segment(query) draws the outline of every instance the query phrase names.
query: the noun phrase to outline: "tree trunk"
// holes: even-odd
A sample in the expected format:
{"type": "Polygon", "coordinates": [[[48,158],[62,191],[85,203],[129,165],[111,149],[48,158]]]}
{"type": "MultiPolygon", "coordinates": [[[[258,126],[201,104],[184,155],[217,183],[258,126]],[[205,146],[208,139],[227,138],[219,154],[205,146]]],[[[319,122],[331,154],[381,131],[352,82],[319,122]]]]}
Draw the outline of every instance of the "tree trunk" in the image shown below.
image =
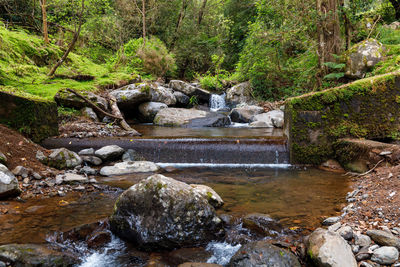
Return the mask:
{"type": "Polygon", "coordinates": [[[199,12],[198,21],[198,25],[200,26],[203,19],[204,14],[207,3],[207,0],[203,0],[203,2],[199,12]]]}
{"type": "Polygon", "coordinates": [[[352,28],[351,23],[347,15],[345,14],[344,13],[345,28],[346,44],[346,50],[350,49],[351,47],[352,31],[351,32],[352,28]]]}
{"type": "Polygon", "coordinates": [[[142,16],[143,32],[143,46],[147,45],[146,44],[146,15],[145,0],[142,0],[142,16]]]}
{"type": "Polygon", "coordinates": [[[338,0],[316,0],[316,8],[318,15],[317,24],[318,42],[318,46],[319,68],[320,68],[319,79],[323,78],[327,73],[327,69],[324,63],[331,62],[335,61],[334,54],[339,54],[341,49],[340,29],[340,25],[338,13],[338,0]]]}
{"type": "Polygon", "coordinates": [[[395,10],[395,12],[396,20],[400,20],[400,0],[390,0],[391,3],[395,10]]]}
{"type": "Polygon", "coordinates": [[[42,30],[45,44],[49,44],[48,31],[47,14],[47,7],[46,0],[41,0],[40,2],[41,6],[42,16],[42,30]]]}
{"type": "Polygon", "coordinates": [[[182,4],[181,8],[176,25],[173,39],[171,43],[170,48],[173,48],[177,39],[178,35],[178,32],[181,24],[185,16],[185,14],[188,4],[188,0],[182,0],[182,4]]]}
{"type": "Polygon", "coordinates": [[[56,63],[48,74],[48,76],[53,76],[59,66],[61,66],[64,61],[66,60],[69,54],[73,49],[78,39],[80,34],[81,28],[83,21],[84,2],[84,0],[82,0],[81,11],[79,15],[79,25],[77,30],[74,35],[73,39],[68,48],[60,60],[56,63]]]}

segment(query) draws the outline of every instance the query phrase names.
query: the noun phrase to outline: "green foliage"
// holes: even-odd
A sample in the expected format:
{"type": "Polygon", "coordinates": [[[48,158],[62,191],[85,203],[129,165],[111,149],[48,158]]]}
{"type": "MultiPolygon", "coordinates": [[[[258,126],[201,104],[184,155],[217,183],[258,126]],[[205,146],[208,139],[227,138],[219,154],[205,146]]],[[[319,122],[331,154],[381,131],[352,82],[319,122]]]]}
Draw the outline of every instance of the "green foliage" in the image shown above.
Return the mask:
{"type": "Polygon", "coordinates": [[[197,106],[199,103],[198,98],[196,96],[192,96],[189,100],[190,107],[191,106],[197,106]]]}

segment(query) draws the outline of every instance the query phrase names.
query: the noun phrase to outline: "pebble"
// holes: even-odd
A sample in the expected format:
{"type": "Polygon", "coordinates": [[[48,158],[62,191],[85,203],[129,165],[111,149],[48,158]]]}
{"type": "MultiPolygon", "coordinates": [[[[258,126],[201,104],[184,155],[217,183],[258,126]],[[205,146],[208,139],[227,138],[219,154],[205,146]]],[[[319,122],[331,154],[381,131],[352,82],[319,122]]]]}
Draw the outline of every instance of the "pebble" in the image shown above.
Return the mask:
{"type": "Polygon", "coordinates": [[[26,168],[22,166],[18,166],[12,170],[12,173],[17,176],[20,176],[24,178],[28,177],[29,173],[29,170],[26,168]]]}
{"type": "Polygon", "coordinates": [[[43,179],[42,178],[42,176],[35,172],[32,174],[32,175],[34,179],[39,180],[43,179]]]}
{"type": "Polygon", "coordinates": [[[373,252],[375,250],[379,248],[379,245],[375,245],[377,244],[373,245],[370,247],[369,246],[369,251],[373,252]]]}
{"type": "Polygon", "coordinates": [[[363,262],[360,263],[360,267],[374,267],[372,265],[368,263],[363,261],[363,262]]]}
{"type": "Polygon", "coordinates": [[[322,224],[325,225],[332,225],[340,221],[341,219],[341,217],[330,217],[326,219],[325,219],[322,224]]]}
{"type": "Polygon", "coordinates": [[[370,245],[371,244],[371,240],[369,236],[361,234],[356,234],[355,237],[355,245],[359,245],[361,247],[366,247],[370,245]]]}
{"type": "Polygon", "coordinates": [[[30,180],[29,178],[24,178],[23,181],[24,184],[28,184],[30,180]]]}
{"type": "Polygon", "coordinates": [[[381,247],[375,250],[371,258],[371,260],[377,263],[382,264],[392,264],[397,261],[399,257],[399,253],[397,249],[395,247],[383,246],[385,247],[381,247]]]}
{"type": "Polygon", "coordinates": [[[83,186],[81,185],[74,188],[74,189],[78,191],[84,191],[86,188],[83,186]]]}
{"type": "Polygon", "coordinates": [[[338,234],[342,236],[345,240],[349,240],[353,238],[353,231],[351,227],[349,226],[345,226],[341,227],[338,231],[338,234]]]}
{"type": "Polygon", "coordinates": [[[98,182],[95,178],[91,178],[89,181],[89,183],[98,183],[98,182]]]}
{"type": "Polygon", "coordinates": [[[357,254],[360,250],[360,246],[356,245],[352,245],[352,250],[354,254],[357,254]]]}
{"type": "Polygon", "coordinates": [[[84,167],[80,169],[79,173],[84,174],[90,175],[94,175],[98,172],[96,170],[88,166],[84,166],[84,167]]]}

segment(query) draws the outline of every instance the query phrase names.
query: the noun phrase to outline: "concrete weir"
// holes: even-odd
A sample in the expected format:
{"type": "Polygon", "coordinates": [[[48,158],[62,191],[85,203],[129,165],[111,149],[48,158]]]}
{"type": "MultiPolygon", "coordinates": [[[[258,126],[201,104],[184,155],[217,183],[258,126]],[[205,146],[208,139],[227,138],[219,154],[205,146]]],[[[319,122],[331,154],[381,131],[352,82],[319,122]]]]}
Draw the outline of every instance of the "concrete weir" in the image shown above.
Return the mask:
{"type": "Polygon", "coordinates": [[[289,164],[289,153],[287,146],[286,138],[282,137],[280,138],[248,138],[242,138],[238,139],[230,138],[170,138],[166,139],[162,138],[150,139],[112,138],[82,139],[66,138],[59,139],[55,138],[47,139],[41,144],[47,148],[52,148],[65,147],[71,150],[76,151],[91,147],[96,149],[108,145],[114,144],[126,149],[133,149],[146,159],[152,161],[160,163],[186,163],[235,164],[289,164]]]}

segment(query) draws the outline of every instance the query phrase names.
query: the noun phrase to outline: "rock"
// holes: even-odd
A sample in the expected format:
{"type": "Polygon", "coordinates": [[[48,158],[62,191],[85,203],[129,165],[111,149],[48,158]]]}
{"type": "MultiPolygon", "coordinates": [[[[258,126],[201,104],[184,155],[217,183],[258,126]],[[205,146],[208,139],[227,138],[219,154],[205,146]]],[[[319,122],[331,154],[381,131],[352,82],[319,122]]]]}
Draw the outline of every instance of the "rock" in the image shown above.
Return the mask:
{"type": "Polygon", "coordinates": [[[36,154],[36,159],[40,161],[41,163],[45,163],[47,162],[47,158],[42,151],[38,150],[36,154]]]}
{"type": "Polygon", "coordinates": [[[393,246],[397,248],[400,248],[400,239],[392,234],[388,232],[381,230],[368,230],[366,234],[376,243],[382,246],[393,246]]]}
{"type": "Polygon", "coordinates": [[[222,267],[221,265],[209,263],[201,263],[191,262],[188,262],[178,265],[178,267],[222,267]]]}
{"type": "Polygon", "coordinates": [[[248,125],[251,127],[256,128],[274,128],[274,126],[264,121],[254,121],[256,122],[252,122],[248,125]]]}
{"type": "Polygon", "coordinates": [[[120,237],[136,244],[140,248],[146,250],[165,249],[170,250],[174,248],[187,246],[194,247],[214,239],[218,236],[223,233],[222,221],[217,216],[214,208],[209,204],[208,200],[201,195],[189,185],[164,176],[159,174],[156,174],[145,179],[131,187],[120,196],[116,202],[113,214],[110,219],[111,230],[120,237]]]}
{"type": "Polygon", "coordinates": [[[360,265],[360,267],[375,267],[367,262],[361,262],[360,265]]]}
{"type": "Polygon", "coordinates": [[[168,108],[168,106],[167,105],[163,103],[153,102],[146,102],[139,105],[139,109],[140,113],[144,116],[145,120],[151,122],[155,119],[154,118],[156,115],[161,109],[168,108]]]}
{"type": "MultiPolygon", "coordinates": [[[[264,127],[274,128],[272,127],[279,128],[283,128],[284,112],[280,110],[274,110],[267,113],[264,113],[253,116],[251,120],[253,121],[251,122],[257,122],[261,121],[262,122],[267,126],[264,127]]],[[[250,126],[252,125],[251,123],[250,126]]]]}
{"type": "Polygon", "coordinates": [[[356,260],[359,261],[370,259],[371,255],[370,249],[368,247],[364,247],[362,248],[357,252],[356,256],[356,260]]]}
{"type": "Polygon", "coordinates": [[[168,263],[169,263],[173,266],[179,266],[179,264],[188,263],[196,263],[207,262],[207,261],[212,255],[212,253],[204,248],[199,247],[201,248],[183,248],[174,250],[169,253],[168,254],[168,263]]]}
{"type": "Polygon", "coordinates": [[[7,158],[0,150],[0,164],[4,164],[4,166],[7,162],[7,158]]]}
{"type": "Polygon", "coordinates": [[[355,259],[350,246],[339,234],[332,232],[319,228],[312,233],[309,237],[307,241],[307,254],[310,258],[317,266],[324,267],[356,267],[357,265],[356,259],[355,259]]]}
{"type": "Polygon", "coordinates": [[[33,244],[11,244],[0,246],[0,259],[6,262],[10,262],[12,266],[38,266],[59,267],[76,266],[79,262],[79,260],[73,256],[66,253],[62,253],[51,249],[43,245],[33,244]]]}
{"type": "Polygon", "coordinates": [[[173,92],[170,88],[166,88],[156,83],[151,86],[150,93],[152,97],[150,102],[160,102],[168,106],[172,106],[176,104],[177,100],[173,92]]]}
{"type": "Polygon", "coordinates": [[[17,195],[21,193],[18,182],[17,178],[13,175],[13,173],[9,171],[5,165],[1,164],[0,165],[0,198],[4,198],[17,195]]]}
{"type": "Polygon", "coordinates": [[[276,236],[282,229],[282,226],[279,225],[279,223],[266,214],[256,213],[252,213],[245,216],[242,221],[243,221],[243,226],[262,235],[272,236],[276,236]]]}
{"type": "Polygon", "coordinates": [[[181,92],[174,92],[174,95],[177,101],[176,105],[180,107],[186,107],[188,106],[190,102],[190,98],[186,95],[181,92]]]}
{"type": "Polygon", "coordinates": [[[129,161],[134,161],[138,159],[138,155],[137,155],[136,151],[132,150],[134,149],[129,149],[122,155],[122,159],[124,162],[129,161]]]}
{"type": "Polygon", "coordinates": [[[98,166],[102,164],[102,160],[99,158],[95,156],[81,156],[82,160],[86,163],[88,163],[92,165],[98,166]]]}
{"type": "MultiPolygon", "coordinates": [[[[57,102],[58,106],[62,106],[66,107],[73,108],[80,110],[88,105],[85,101],[78,97],[74,94],[70,92],[65,89],[60,89],[54,97],[55,101],[57,102]]],[[[93,102],[98,106],[104,110],[108,110],[108,105],[107,100],[97,95],[90,92],[79,92],[93,102]]]]}
{"type": "Polygon", "coordinates": [[[84,176],[72,173],[66,173],[62,176],[63,182],[68,183],[87,183],[88,181],[89,180],[85,177],[84,176]]]}
{"type": "Polygon", "coordinates": [[[95,151],[95,156],[99,157],[100,158],[104,161],[110,161],[119,159],[123,154],[125,151],[124,149],[116,145],[110,145],[101,148],[95,151]]]}
{"type": "Polygon", "coordinates": [[[140,173],[155,172],[159,170],[159,166],[152,162],[144,161],[129,161],[127,162],[116,163],[114,166],[107,166],[103,167],[100,171],[100,174],[104,176],[112,176],[129,174],[136,173],[140,173]]]}
{"type": "Polygon", "coordinates": [[[81,110],[82,115],[96,122],[100,121],[99,120],[98,116],[97,115],[92,108],[88,107],[86,107],[81,110]]]}
{"type": "Polygon", "coordinates": [[[37,180],[41,180],[42,178],[43,177],[39,174],[35,172],[32,173],[33,178],[37,180]]]}
{"type": "Polygon", "coordinates": [[[239,104],[243,103],[250,104],[254,102],[254,101],[252,97],[252,88],[250,82],[245,82],[240,84],[239,84],[227,90],[227,92],[226,99],[228,103],[235,104],[239,104]]]}
{"type": "Polygon", "coordinates": [[[191,85],[185,82],[178,80],[171,80],[169,84],[169,87],[174,90],[182,93],[190,97],[195,96],[199,101],[204,102],[208,103],[211,96],[211,93],[208,91],[191,85]]]}
{"type": "Polygon", "coordinates": [[[228,266],[233,267],[257,267],[261,266],[270,267],[299,267],[301,266],[295,255],[288,251],[278,247],[271,244],[266,241],[256,241],[258,242],[253,242],[243,245],[231,259],[228,266]]]}
{"type": "Polygon", "coordinates": [[[372,255],[371,260],[375,262],[380,264],[389,265],[394,263],[398,260],[399,256],[399,253],[396,247],[383,246],[375,250],[372,255]]]}
{"type": "Polygon", "coordinates": [[[326,219],[321,223],[324,225],[332,225],[340,221],[341,219],[341,217],[330,217],[326,219]]]}
{"type": "Polygon", "coordinates": [[[215,208],[217,209],[223,206],[224,205],[224,201],[222,199],[211,187],[204,185],[194,184],[189,185],[201,195],[208,200],[211,205],[215,208]]]}
{"type": "Polygon", "coordinates": [[[96,232],[87,238],[87,244],[89,248],[100,248],[100,247],[104,246],[110,242],[111,242],[112,238],[111,233],[108,231],[99,231],[101,232],[96,232]]]}
{"type": "Polygon", "coordinates": [[[262,107],[256,106],[245,106],[241,107],[232,109],[231,113],[229,115],[233,123],[234,122],[243,123],[247,123],[251,122],[252,117],[256,115],[264,113],[264,109],[262,107]]]}
{"type": "Polygon", "coordinates": [[[337,231],[339,235],[343,237],[346,240],[351,240],[353,237],[353,231],[351,227],[349,226],[344,226],[342,227],[337,231]]]}
{"type": "Polygon", "coordinates": [[[393,30],[396,30],[400,28],[400,23],[399,21],[396,21],[392,22],[392,23],[388,25],[384,25],[384,27],[389,28],[393,30]]]}
{"type": "Polygon", "coordinates": [[[361,247],[368,247],[371,243],[371,238],[369,236],[361,234],[357,234],[354,236],[355,240],[355,245],[359,245],[361,247]]]}
{"type": "Polygon", "coordinates": [[[6,267],[6,264],[4,262],[0,261],[0,267],[6,267]]]}
{"type": "Polygon", "coordinates": [[[118,106],[122,109],[130,109],[142,103],[151,101],[152,97],[150,93],[150,86],[149,86],[145,84],[141,84],[137,86],[133,84],[131,84],[116,90],[113,90],[110,94],[116,98],[118,106]]]}
{"type": "Polygon", "coordinates": [[[205,117],[201,118],[197,118],[190,120],[190,121],[187,125],[187,127],[193,128],[200,127],[223,127],[227,126],[231,124],[231,121],[229,117],[225,115],[217,113],[210,113],[205,117]]]}
{"type": "Polygon", "coordinates": [[[96,175],[97,171],[94,169],[88,166],[85,166],[79,170],[79,173],[89,175],[96,175]]]}
{"type": "Polygon", "coordinates": [[[155,125],[166,126],[182,126],[188,124],[191,120],[199,118],[204,118],[211,113],[208,112],[195,109],[172,108],[166,108],[161,110],[160,110],[157,114],[154,119],[154,123],[155,125]]]}
{"type": "Polygon", "coordinates": [[[18,166],[13,169],[15,170],[12,170],[12,173],[17,176],[21,176],[23,178],[27,178],[29,175],[31,171],[31,170],[28,169],[22,166],[18,166]]]}
{"type": "Polygon", "coordinates": [[[340,163],[335,160],[330,159],[320,165],[320,169],[321,168],[325,170],[336,172],[344,172],[344,170],[340,163]]]}
{"type": "Polygon", "coordinates": [[[73,168],[80,165],[82,162],[82,160],[78,154],[69,150],[65,148],[60,148],[58,149],[53,149],[51,153],[46,159],[44,163],[51,167],[53,167],[59,169],[73,168]]]}
{"type": "Polygon", "coordinates": [[[340,222],[338,222],[328,227],[328,230],[331,231],[335,232],[340,229],[341,225],[342,226],[340,222]]]}
{"type": "Polygon", "coordinates": [[[87,148],[89,149],[84,149],[78,152],[78,155],[83,156],[90,156],[94,155],[95,151],[93,148],[87,148]]]}
{"type": "Polygon", "coordinates": [[[353,46],[347,53],[346,60],[346,76],[350,78],[359,79],[364,78],[367,71],[378,63],[383,59],[383,52],[385,48],[381,43],[374,39],[369,39],[364,41],[353,46]]]}

